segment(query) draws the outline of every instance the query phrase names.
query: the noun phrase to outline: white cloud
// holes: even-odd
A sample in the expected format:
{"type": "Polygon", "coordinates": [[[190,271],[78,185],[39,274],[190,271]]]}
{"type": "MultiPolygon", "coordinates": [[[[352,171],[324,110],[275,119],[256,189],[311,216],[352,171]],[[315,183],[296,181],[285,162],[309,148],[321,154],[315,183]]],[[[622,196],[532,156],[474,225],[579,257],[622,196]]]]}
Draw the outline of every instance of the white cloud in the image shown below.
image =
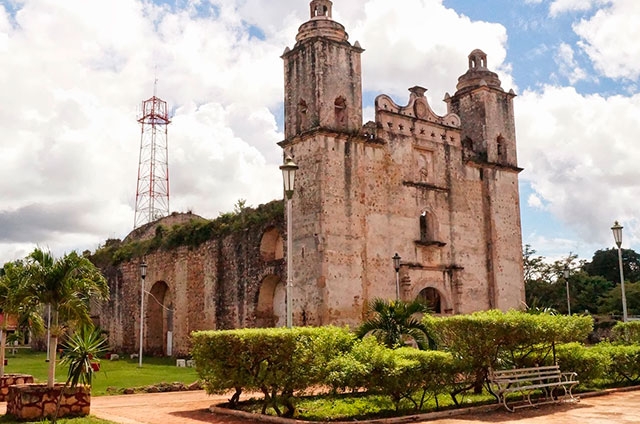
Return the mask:
{"type": "Polygon", "coordinates": [[[527,201],[528,206],[529,206],[535,209],[544,209],[544,205],[542,201],[539,196],[535,194],[530,194],[527,201]]]}
{"type": "MultiPolygon", "coordinates": [[[[638,227],[636,201],[640,194],[640,187],[637,183],[640,177],[640,168],[636,165],[640,159],[640,148],[635,141],[635,134],[640,133],[640,95],[629,97],[618,96],[606,97],[599,95],[580,95],[574,88],[546,86],[542,92],[525,92],[517,99],[516,112],[520,164],[525,170],[520,177],[528,181],[551,213],[568,226],[586,243],[603,243],[608,246],[611,236],[609,228],[616,218],[633,228],[638,227]]],[[[630,240],[637,243],[639,233],[630,232],[630,240]]]]}
{"type": "Polygon", "coordinates": [[[504,63],[506,56],[506,30],[502,25],[484,22],[475,22],[445,7],[440,0],[404,0],[400,2],[390,2],[386,0],[370,0],[365,5],[363,14],[362,10],[354,17],[356,21],[350,23],[352,39],[358,39],[366,50],[363,54],[363,82],[365,89],[392,95],[400,105],[408,100],[408,88],[418,84],[427,88],[430,105],[440,114],[446,113],[443,101],[445,92],[454,93],[457,77],[467,71],[467,55],[477,47],[487,53],[489,67],[499,75],[506,90],[514,87],[509,66],[504,63]]]}
{"type": "MultiPolygon", "coordinates": [[[[308,3],[297,0],[270,2],[255,0],[180,2],[184,7],[137,0],[64,0],[30,0],[12,3],[15,13],[0,2],[0,91],[4,96],[0,108],[0,156],[3,160],[0,172],[0,262],[23,256],[36,245],[51,248],[56,255],[74,249],[94,249],[107,238],[122,238],[132,229],[140,130],[137,120],[142,101],[152,96],[157,77],[157,95],[167,101],[173,115],[169,130],[169,161],[172,210],[192,212],[210,218],[230,209],[240,197],[253,206],[281,196],[280,149],[275,143],[283,138],[279,123],[283,93],[283,65],[280,56],[286,46],[294,46],[297,27],[309,17],[308,3]]],[[[408,0],[392,3],[387,0],[368,0],[364,2],[335,2],[334,18],[345,25],[352,41],[359,40],[366,50],[363,56],[363,80],[366,91],[393,95],[400,104],[408,98],[407,88],[414,85],[426,85],[435,111],[444,113],[443,93],[455,91],[456,78],[467,70],[467,55],[477,47],[487,52],[491,69],[498,72],[506,90],[514,86],[506,63],[506,30],[502,25],[473,21],[443,6],[442,0],[408,0]]],[[[373,114],[371,104],[365,104],[365,117],[373,114]]]]}
{"type": "Polygon", "coordinates": [[[276,142],[282,139],[270,109],[278,109],[282,96],[282,43],[250,38],[234,7],[222,7],[217,18],[196,16],[194,10],[175,10],[133,0],[98,1],[74,0],[32,0],[17,4],[18,10],[13,17],[0,4],[0,91],[4,96],[0,108],[0,127],[4,128],[0,146],[3,165],[0,169],[0,259],[7,260],[21,256],[37,244],[50,247],[57,254],[74,249],[94,248],[107,237],[123,238],[132,227],[140,131],[136,118],[142,101],[152,95],[154,77],[159,79],[157,94],[177,111],[169,130],[169,159],[172,211],[193,208],[194,212],[211,218],[230,209],[239,197],[255,205],[280,196],[279,151],[276,142]]]}
{"type": "Polygon", "coordinates": [[[550,16],[555,17],[562,13],[573,12],[581,12],[588,11],[597,6],[598,5],[607,4],[610,0],[554,0],[550,6],[550,16]]]}
{"type": "Polygon", "coordinates": [[[612,0],[609,6],[600,10],[591,18],[582,20],[574,26],[574,30],[581,38],[580,45],[593,61],[596,69],[609,78],[620,78],[637,79],[640,75],[640,29],[640,3],[636,0],[612,0]]]}
{"type": "Polygon", "coordinates": [[[565,43],[561,43],[556,52],[555,58],[560,74],[568,78],[570,84],[573,85],[582,80],[587,79],[588,75],[584,69],[582,69],[574,57],[574,52],[570,45],[565,43]]]}

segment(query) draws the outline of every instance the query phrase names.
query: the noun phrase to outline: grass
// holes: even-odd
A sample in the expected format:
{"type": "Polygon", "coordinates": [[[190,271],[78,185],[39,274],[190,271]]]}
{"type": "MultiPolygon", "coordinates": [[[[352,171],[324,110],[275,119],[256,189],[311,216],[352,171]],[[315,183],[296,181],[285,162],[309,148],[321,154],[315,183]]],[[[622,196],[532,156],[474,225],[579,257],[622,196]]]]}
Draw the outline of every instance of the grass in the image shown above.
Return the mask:
{"type": "MultiPolygon", "coordinates": [[[[128,358],[114,361],[102,359],[100,363],[101,367],[100,371],[94,373],[92,385],[92,396],[99,396],[116,392],[120,389],[139,387],[153,384],[179,382],[186,384],[194,383],[198,378],[194,368],[176,367],[174,358],[159,358],[143,357],[143,367],[139,368],[137,359],[132,360],[128,358]]],[[[48,365],[45,352],[33,352],[28,349],[20,349],[15,355],[11,354],[11,350],[7,349],[8,364],[5,368],[5,373],[21,373],[33,375],[36,382],[47,382],[48,365]]],[[[67,377],[67,368],[56,365],[56,382],[65,382],[67,377]]]]}
{"type": "MultiPolygon", "coordinates": [[[[454,404],[450,396],[443,394],[439,396],[437,405],[435,398],[426,399],[421,411],[415,410],[413,403],[406,400],[401,401],[400,410],[396,411],[395,406],[390,397],[375,394],[359,393],[349,393],[333,395],[329,394],[296,398],[295,402],[296,408],[296,419],[312,421],[352,421],[376,419],[396,417],[420,413],[432,412],[438,410],[454,408],[454,404]]],[[[460,407],[495,403],[495,398],[487,393],[477,395],[471,394],[459,395],[460,407]]],[[[260,414],[262,407],[262,399],[251,399],[239,403],[239,408],[245,411],[260,414]]],[[[265,412],[269,415],[277,415],[272,407],[265,412]]],[[[283,407],[279,405],[282,412],[283,407]]]]}
{"type": "MultiPolygon", "coordinates": [[[[165,382],[179,382],[187,384],[194,383],[198,378],[194,368],[179,368],[175,366],[175,358],[157,358],[143,357],[143,368],[138,368],[138,359],[132,360],[128,358],[115,361],[101,360],[101,369],[93,375],[92,396],[104,395],[121,389],[138,387],[165,382]]],[[[36,382],[47,382],[48,365],[45,352],[34,352],[29,349],[20,348],[14,356],[9,348],[6,356],[9,364],[5,367],[5,373],[19,373],[33,375],[36,382]]],[[[115,423],[90,416],[77,418],[60,419],[56,422],[62,424],[113,424],[115,423]]],[[[18,422],[6,416],[0,416],[0,424],[12,424],[49,423],[49,420],[23,422],[18,422]]],[[[66,382],[67,367],[56,366],[56,382],[66,382]]]]}

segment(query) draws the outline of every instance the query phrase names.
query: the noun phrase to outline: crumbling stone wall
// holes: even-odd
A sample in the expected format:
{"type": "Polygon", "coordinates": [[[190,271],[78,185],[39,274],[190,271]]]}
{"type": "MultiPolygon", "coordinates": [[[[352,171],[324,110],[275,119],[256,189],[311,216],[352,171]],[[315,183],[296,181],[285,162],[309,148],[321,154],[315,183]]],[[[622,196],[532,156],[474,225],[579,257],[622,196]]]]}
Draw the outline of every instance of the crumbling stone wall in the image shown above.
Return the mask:
{"type": "MultiPolygon", "coordinates": [[[[147,274],[144,280],[145,298],[144,341],[143,346],[144,354],[186,356],[189,352],[189,336],[192,331],[208,329],[224,329],[257,326],[257,307],[263,280],[275,280],[282,291],[284,265],[283,252],[283,217],[281,208],[275,208],[277,214],[264,222],[246,225],[221,237],[214,237],[195,246],[179,246],[168,249],[159,248],[117,263],[100,266],[108,281],[111,294],[110,301],[92,306],[94,319],[100,327],[108,331],[111,350],[119,353],[134,354],[139,350],[141,276],[139,266],[143,259],[147,265],[147,274]],[[271,240],[266,246],[262,239],[267,233],[271,240]]],[[[271,304],[267,313],[272,314],[269,321],[275,323],[284,318],[279,306],[271,304]]],[[[153,228],[164,226],[165,218],[154,223],[153,228]]],[[[156,232],[144,231],[148,236],[156,232]]],[[[176,217],[168,217],[174,223],[176,217]]]]}

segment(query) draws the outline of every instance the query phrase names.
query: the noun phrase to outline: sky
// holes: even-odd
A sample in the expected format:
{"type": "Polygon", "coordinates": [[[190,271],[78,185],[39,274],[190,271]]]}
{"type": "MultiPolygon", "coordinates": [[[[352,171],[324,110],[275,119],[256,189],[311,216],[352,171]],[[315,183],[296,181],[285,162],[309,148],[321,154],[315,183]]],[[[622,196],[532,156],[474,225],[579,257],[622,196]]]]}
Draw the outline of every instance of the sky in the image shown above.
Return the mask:
{"type": "MultiPolygon", "coordinates": [[[[232,209],[240,198],[252,207],[282,197],[281,150],[276,143],[283,138],[283,65],[280,57],[286,46],[293,47],[298,26],[309,18],[309,0],[0,0],[0,263],[24,257],[36,246],[50,249],[57,256],[72,251],[94,250],[110,238],[124,238],[133,228],[140,139],[140,104],[155,93],[169,104],[172,122],[169,127],[170,210],[213,218],[232,209]]],[[[637,215],[640,183],[640,3],[636,0],[334,0],[333,18],[345,26],[352,42],[359,41],[363,48],[364,121],[373,120],[373,100],[377,94],[390,94],[399,105],[408,102],[408,87],[424,86],[432,109],[445,115],[444,93],[454,93],[458,77],[468,70],[467,54],[478,47],[488,54],[488,67],[499,74],[504,90],[513,89],[518,95],[514,101],[519,163],[523,241],[549,260],[574,254],[588,261],[596,250],[615,246],[610,228],[616,219],[624,226],[622,247],[640,251],[640,222],[637,215]]]]}

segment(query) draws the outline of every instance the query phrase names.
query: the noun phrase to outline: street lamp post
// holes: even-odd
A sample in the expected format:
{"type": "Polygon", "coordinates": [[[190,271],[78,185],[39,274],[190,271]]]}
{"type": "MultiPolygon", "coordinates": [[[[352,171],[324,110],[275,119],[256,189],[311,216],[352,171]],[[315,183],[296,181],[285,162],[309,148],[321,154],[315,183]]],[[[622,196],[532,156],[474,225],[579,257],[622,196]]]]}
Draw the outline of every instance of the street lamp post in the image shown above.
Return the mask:
{"type": "Polygon", "coordinates": [[[400,299],[399,278],[400,262],[401,258],[398,254],[397,251],[394,256],[392,258],[394,266],[396,277],[396,300],[400,299]]]}
{"type": "Polygon", "coordinates": [[[570,317],[571,313],[570,294],[569,289],[569,280],[570,272],[569,267],[565,264],[563,271],[563,276],[565,280],[566,286],[567,305],[568,309],[568,314],[570,317]]]}
{"type": "Polygon", "coordinates": [[[140,311],[140,333],[139,356],[139,367],[142,367],[143,343],[143,338],[144,316],[144,292],[145,294],[144,286],[146,275],[147,268],[147,264],[143,260],[139,266],[141,281],[141,288],[140,311]]]}
{"type": "Polygon", "coordinates": [[[293,241],[292,230],[292,208],[291,203],[294,190],[295,175],[298,167],[289,155],[285,159],[284,164],[280,166],[283,176],[284,190],[287,200],[287,272],[286,295],[286,324],[287,328],[292,328],[292,294],[291,296],[293,271],[292,260],[293,241]]]}
{"type": "Polygon", "coordinates": [[[624,278],[623,269],[622,254],[621,250],[622,236],[622,231],[623,227],[616,220],[614,225],[611,229],[613,233],[616,245],[617,245],[618,251],[619,268],[620,276],[622,298],[623,322],[627,322],[628,320],[626,299],[624,278]]]}

